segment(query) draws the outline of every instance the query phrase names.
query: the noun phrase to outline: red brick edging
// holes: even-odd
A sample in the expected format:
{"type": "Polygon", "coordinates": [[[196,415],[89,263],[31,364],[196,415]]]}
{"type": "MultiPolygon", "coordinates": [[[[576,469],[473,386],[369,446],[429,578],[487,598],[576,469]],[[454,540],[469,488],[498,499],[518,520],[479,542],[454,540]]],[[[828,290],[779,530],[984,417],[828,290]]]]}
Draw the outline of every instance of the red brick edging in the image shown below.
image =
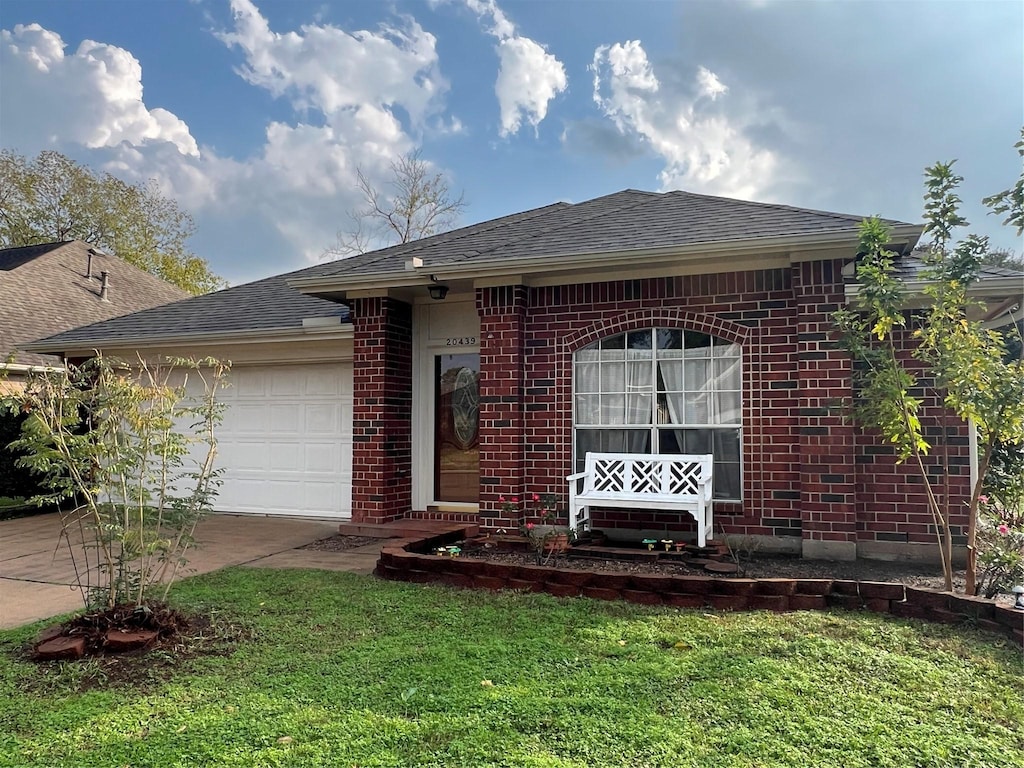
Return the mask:
{"type": "Polygon", "coordinates": [[[420,538],[395,540],[383,547],[374,573],[383,579],[421,583],[439,583],[457,587],[494,590],[509,589],[544,592],[560,597],[582,596],[602,600],[622,600],[643,604],[692,608],[707,607],[723,610],[823,610],[834,607],[877,612],[947,624],[968,623],[976,628],[1005,635],[1024,648],[1024,613],[985,599],[905,586],[898,583],[820,579],[767,578],[763,579],[723,578],[588,571],[527,565],[515,565],[463,557],[444,557],[411,550],[429,550],[459,536],[451,533],[420,538]]]}

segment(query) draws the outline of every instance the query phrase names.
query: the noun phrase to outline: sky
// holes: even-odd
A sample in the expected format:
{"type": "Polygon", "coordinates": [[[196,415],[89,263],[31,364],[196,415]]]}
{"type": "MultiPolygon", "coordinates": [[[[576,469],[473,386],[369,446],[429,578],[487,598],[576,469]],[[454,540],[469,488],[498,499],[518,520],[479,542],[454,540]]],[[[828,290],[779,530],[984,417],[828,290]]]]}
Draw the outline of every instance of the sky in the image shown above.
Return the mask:
{"type": "Polygon", "coordinates": [[[1017,0],[714,0],[659,1],[367,0],[136,0],[0,0],[0,146],[30,157],[49,148],[131,182],[153,180],[194,217],[198,229],[188,245],[234,285],[319,263],[360,204],[356,171],[384,190],[393,160],[415,150],[468,202],[460,224],[468,224],[561,201],[578,202],[627,188],[660,191],[676,189],[914,222],[921,221],[924,167],[957,158],[965,216],[994,246],[1021,251],[1020,240],[981,205],[980,198],[1010,187],[1021,173],[1015,145],[1024,121],[1024,2],[1017,0]]]}

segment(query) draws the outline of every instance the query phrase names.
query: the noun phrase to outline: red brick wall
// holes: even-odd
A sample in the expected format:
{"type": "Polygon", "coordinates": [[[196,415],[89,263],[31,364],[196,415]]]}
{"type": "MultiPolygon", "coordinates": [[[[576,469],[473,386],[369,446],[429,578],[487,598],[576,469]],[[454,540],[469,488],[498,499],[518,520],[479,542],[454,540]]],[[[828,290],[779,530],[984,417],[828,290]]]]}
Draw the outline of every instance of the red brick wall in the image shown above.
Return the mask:
{"type": "MultiPolygon", "coordinates": [[[[864,541],[887,541],[901,543],[934,543],[936,539],[933,519],[927,508],[925,487],[914,459],[897,465],[894,448],[883,441],[875,430],[856,430],[857,476],[858,539],[864,541]]],[[[918,376],[918,384],[910,395],[923,400],[921,415],[924,438],[933,446],[923,461],[941,502],[949,504],[951,526],[955,545],[966,545],[970,474],[968,426],[941,407],[939,398],[930,379],[922,376],[922,364],[911,355],[910,335],[909,331],[904,336],[899,358],[918,376]]]]}
{"type": "Polygon", "coordinates": [[[525,499],[524,458],[523,454],[524,440],[524,363],[527,290],[523,285],[481,289],[477,293],[477,307],[480,318],[480,511],[480,524],[494,528],[511,528],[519,524],[518,514],[502,516],[500,497],[525,499]]]}
{"type": "MultiPolygon", "coordinates": [[[[526,338],[526,474],[528,490],[556,494],[565,502],[567,491],[564,477],[571,472],[572,446],[572,352],[599,338],[634,329],[656,326],[685,328],[705,332],[743,345],[744,361],[743,505],[716,502],[716,529],[722,525],[728,532],[773,535],[800,535],[799,498],[791,494],[799,476],[793,360],[796,349],[791,279],[788,269],[531,289],[526,338]]],[[[663,527],[667,517],[644,512],[612,511],[595,515],[595,524],[628,528],[663,527]]],[[[684,516],[679,527],[691,525],[684,516]]]]}
{"type": "MultiPolygon", "coordinates": [[[[564,478],[572,471],[572,352],[599,338],[642,327],[680,327],[705,332],[743,345],[743,504],[715,503],[716,531],[846,541],[895,538],[904,541],[929,541],[927,515],[906,465],[896,467],[875,440],[846,423],[836,406],[851,393],[851,366],[845,354],[835,346],[830,315],[843,301],[841,262],[811,262],[783,269],[534,288],[478,289],[477,300],[481,321],[481,524],[500,526],[498,495],[557,493],[564,513],[567,490],[564,478]]],[[[645,528],[665,526],[666,516],[643,512],[613,511],[595,515],[595,527],[645,528]]],[[[956,460],[964,475],[952,474],[959,494],[966,486],[966,440],[962,426],[956,426],[956,460]]],[[[928,417],[942,412],[933,392],[928,417]]],[[[692,525],[684,515],[677,528],[692,525]]]]}
{"type": "Polygon", "coordinates": [[[412,392],[412,317],[410,305],[389,298],[354,299],[352,306],[354,339],[353,378],[354,404],[353,412],[352,501],[352,521],[357,522],[380,523],[403,517],[411,509],[411,414],[412,392]]]}
{"type": "Polygon", "coordinates": [[[793,290],[797,311],[797,378],[800,463],[799,494],[804,539],[856,542],[855,473],[854,429],[839,407],[852,391],[852,368],[850,358],[834,341],[834,324],[830,316],[845,302],[841,260],[801,263],[793,267],[793,290]]]}
{"type": "MultiPolygon", "coordinates": [[[[652,326],[688,328],[739,343],[743,349],[743,503],[715,503],[716,533],[756,534],[830,541],[934,542],[932,523],[914,465],[896,465],[891,449],[873,435],[848,424],[838,407],[851,393],[851,364],[835,343],[831,314],[844,300],[840,261],[827,261],[768,270],[533,288],[514,286],[477,289],[481,355],[480,416],[481,526],[506,527],[518,521],[501,516],[499,497],[556,494],[564,514],[567,491],[564,478],[572,471],[572,352],[604,336],[652,326]]],[[[408,304],[376,297],[353,301],[355,341],[354,376],[353,520],[385,521],[409,514],[411,505],[411,313],[408,304]]],[[[966,426],[944,413],[938,393],[921,381],[926,438],[938,445],[926,464],[934,477],[946,479],[955,535],[962,541],[969,476],[966,426]]],[[[616,510],[594,514],[595,527],[692,529],[686,515],[675,521],[662,514],[616,510]]]]}

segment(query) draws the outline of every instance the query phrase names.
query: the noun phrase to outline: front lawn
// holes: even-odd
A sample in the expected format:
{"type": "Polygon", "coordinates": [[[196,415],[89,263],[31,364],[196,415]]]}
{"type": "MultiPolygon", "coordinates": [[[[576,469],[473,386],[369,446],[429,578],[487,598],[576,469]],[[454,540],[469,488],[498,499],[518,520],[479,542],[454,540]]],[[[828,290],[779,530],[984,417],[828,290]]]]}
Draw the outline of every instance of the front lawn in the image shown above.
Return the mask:
{"type": "Polygon", "coordinates": [[[717,614],[515,593],[496,594],[385,582],[346,574],[237,568],[187,580],[174,589],[175,605],[247,626],[254,636],[230,653],[176,661],[157,651],[161,666],[146,683],[95,685],[95,663],[38,666],[18,659],[18,650],[40,627],[0,632],[0,766],[415,766],[838,766],[1003,766],[1024,764],[1024,675],[1021,653],[996,636],[857,613],[717,614]]]}

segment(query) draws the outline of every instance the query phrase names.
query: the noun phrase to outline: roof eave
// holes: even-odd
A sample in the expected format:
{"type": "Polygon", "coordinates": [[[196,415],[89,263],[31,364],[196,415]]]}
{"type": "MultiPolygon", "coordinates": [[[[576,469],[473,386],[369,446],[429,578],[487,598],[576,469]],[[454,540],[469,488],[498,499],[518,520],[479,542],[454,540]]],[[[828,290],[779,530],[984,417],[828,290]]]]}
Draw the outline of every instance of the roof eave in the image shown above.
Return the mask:
{"type": "MultiPolygon", "coordinates": [[[[1009,276],[1007,277],[997,277],[981,278],[974,282],[967,291],[969,295],[976,298],[1004,298],[1024,296],[1024,285],[1020,276],[1009,276]]],[[[919,298],[925,296],[924,289],[935,284],[935,281],[925,280],[910,280],[901,282],[907,298],[919,298]]],[[[856,298],[860,292],[860,284],[852,282],[845,285],[845,293],[848,300],[856,298]]]]}
{"type": "Polygon", "coordinates": [[[352,324],[343,323],[337,326],[229,331],[215,331],[155,336],[151,335],[110,339],[91,339],[63,341],[42,340],[19,345],[19,349],[30,352],[64,355],[69,350],[118,349],[122,348],[143,349],[198,343],[258,343],[264,341],[281,341],[333,338],[352,338],[352,324]]]}
{"type": "MultiPolygon", "coordinates": [[[[605,270],[634,265],[640,260],[653,267],[660,262],[696,260],[712,256],[748,255],[752,253],[785,251],[791,254],[857,244],[860,237],[855,230],[844,229],[831,232],[779,237],[704,242],[681,246],[596,252],[591,251],[576,253],[472,262],[465,264],[451,263],[425,264],[420,267],[361,275],[338,275],[295,278],[287,281],[289,286],[303,293],[314,295],[328,293],[332,294],[429,285],[435,278],[440,281],[532,275],[587,269],[605,270]]],[[[923,231],[922,225],[897,225],[891,229],[892,244],[913,248],[923,231]]]]}

